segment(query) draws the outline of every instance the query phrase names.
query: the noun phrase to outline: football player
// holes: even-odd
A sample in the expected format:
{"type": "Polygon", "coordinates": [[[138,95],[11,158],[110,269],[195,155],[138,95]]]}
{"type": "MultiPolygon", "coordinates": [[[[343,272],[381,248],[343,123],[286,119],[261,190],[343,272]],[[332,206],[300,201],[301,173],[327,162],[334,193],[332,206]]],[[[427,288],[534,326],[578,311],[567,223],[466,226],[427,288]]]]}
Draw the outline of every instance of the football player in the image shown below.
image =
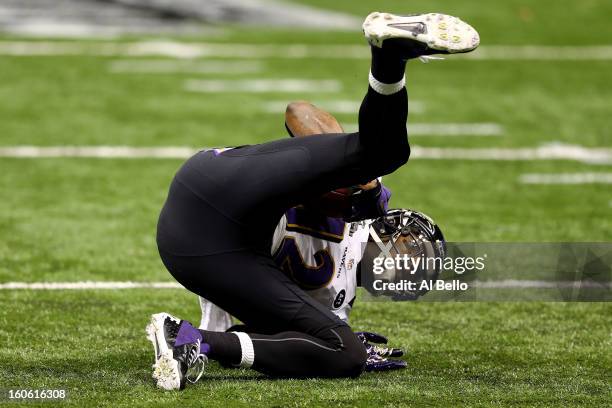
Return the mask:
{"type": "Polygon", "coordinates": [[[224,364],[248,367],[275,377],[357,377],[363,372],[367,357],[366,347],[347,324],[310,296],[280,270],[270,254],[274,230],[283,214],[289,209],[335,189],[362,184],[394,171],[407,162],[410,153],[406,128],[408,107],[405,80],[406,61],[435,54],[469,52],[479,45],[479,36],[473,28],[457,18],[441,14],[428,14],[403,17],[384,13],[371,13],[363,24],[364,33],[371,46],[372,58],[368,90],[360,108],[358,132],[284,139],[256,145],[201,151],[186,161],[175,175],[158,221],[157,242],[161,259],[174,278],[189,290],[208,299],[260,333],[201,331],[185,321],[164,312],[153,315],[146,331],[155,349],[154,378],[161,389],[179,389],[200,378],[209,358],[224,364]]]}
{"type": "MultiPolygon", "coordinates": [[[[304,205],[292,208],[284,214],[275,230],[271,252],[274,260],[281,270],[310,295],[347,323],[355,299],[357,284],[357,270],[369,236],[370,220],[386,214],[391,193],[378,179],[355,187],[355,192],[348,198],[347,213],[340,217],[328,217],[313,205],[304,205]],[[357,218],[366,220],[354,222],[349,221],[357,218]]],[[[342,127],[332,115],[305,101],[289,103],[285,115],[285,125],[290,137],[303,137],[316,134],[343,133],[342,127]]],[[[381,371],[407,367],[405,361],[388,359],[403,355],[403,350],[381,346],[388,340],[380,334],[359,331],[358,336],[369,349],[365,371],[381,371]]],[[[202,313],[199,329],[216,331],[241,330],[252,333],[255,329],[242,326],[233,326],[230,314],[202,297],[198,297],[202,313]]]]}

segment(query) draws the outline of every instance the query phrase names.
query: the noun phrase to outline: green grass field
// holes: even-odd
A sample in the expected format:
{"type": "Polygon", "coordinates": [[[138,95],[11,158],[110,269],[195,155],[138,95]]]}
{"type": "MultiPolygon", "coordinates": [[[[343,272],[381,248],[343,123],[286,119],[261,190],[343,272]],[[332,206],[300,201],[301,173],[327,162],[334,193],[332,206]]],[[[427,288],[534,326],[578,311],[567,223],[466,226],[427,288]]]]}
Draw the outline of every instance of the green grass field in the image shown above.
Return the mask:
{"type": "MultiPolygon", "coordinates": [[[[518,302],[514,303],[390,303],[357,301],[352,320],[354,328],[383,332],[396,345],[407,348],[408,369],[394,373],[366,374],[355,380],[271,380],[251,371],[223,369],[213,363],[202,381],[180,393],[157,391],[151,379],[152,350],[143,333],[150,314],[163,310],[199,322],[197,298],[186,291],[171,289],[63,291],[0,290],[0,388],[64,388],[71,397],[60,405],[89,406],[386,406],[612,406],[612,308],[609,303],[518,302]]],[[[368,59],[328,58],[250,58],[262,64],[262,72],[246,74],[111,73],[108,65],[123,57],[105,56],[0,56],[0,146],[218,146],[246,144],[284,137],[283,114],[263,111],[266,102],[305,99],[321,102],[338,99],[359,102],[367,86],[368,59]],[[295,78],[340,80],[340,92],[284,93],[190,93],[183,89],[185,79],[295,78]]],[[[154,235],[157,215],[180,160],[0,157],[0,282],[171,281],[157,254],[154,235]]],[[[499,136],[411,136],[411,145],[425,147],[466,148],[533,148],[552,143],[598,148],[612,148],[610,120],[612,60],[533,61],[451,59],[424,64],[410,61],[407,74],[410,97],[424,108],[410,115],[410,123],[494,123],[503,130],[499,136]]],[[[449,241],[583,242],[612,241],[612,196],[609,184],[543,185],[519,183],[523,173],[611,173],[611,166],[564,160],[518,161],[414,160],[384,181],[393,191],[392,206],[421,209],[436,219],[449,241]]],[[[505,0],[488,7],[483,2],[446,0],[403,2],[392,0],[376,2],[307,0],[302,2],[363,16],[373,8],[399,13],[436,10],[456,14],[478,27],[484,45],[525,45],[590,46],[610,44],[612,8],[606,0],[584,0],[571,5],[547,0],[505,0]]],[[[338,33],[229,28],[214,37],[176,40],[250,44],[365,45],[360,32],[338,33]]],[[[356,123],[356,112],[337,114],[342,123],[356,123]]],[[[32,39],[0,37],[1,42],[32,39]]],[[[82,39],[94,48],[99,41],[82,39]]]]}

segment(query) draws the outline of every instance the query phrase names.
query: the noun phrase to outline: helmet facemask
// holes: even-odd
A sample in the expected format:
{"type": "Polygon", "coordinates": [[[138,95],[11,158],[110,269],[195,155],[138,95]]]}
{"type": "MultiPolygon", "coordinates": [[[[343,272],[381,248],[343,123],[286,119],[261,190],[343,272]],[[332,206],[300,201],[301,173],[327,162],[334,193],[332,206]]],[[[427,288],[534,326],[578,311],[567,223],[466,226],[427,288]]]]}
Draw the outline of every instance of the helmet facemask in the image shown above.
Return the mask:
{"type": "MultiPolygon", "coordinates": [[[[375,291],[377,295],[391,296],[393,300],[414,300],[426,293],[429,290],[420,286],[424,280],[432,281],[437,279],[442,268],[442,263],[446,253],[445,241],[441,232],[431,219],[425,215],[411,210],[391,210],[384,216],[379,218],[372,223],[370,230],[370,242],[363,259],[373,264],[375,258],[382,257],[386,258],[401,259],[400,264],[394,262],[395,268],[385,268],[383,273],[372,274],[371,278],[372,282],[376,279],[386,282],[396,283],[403,282],[414,282],[412,291],[405,288],[400,291],[375,291]]],[[[369,271],[362,266],[362,274],[369,271]]],[[[363,282],[369,281],[362,276],[363,282]]]]}

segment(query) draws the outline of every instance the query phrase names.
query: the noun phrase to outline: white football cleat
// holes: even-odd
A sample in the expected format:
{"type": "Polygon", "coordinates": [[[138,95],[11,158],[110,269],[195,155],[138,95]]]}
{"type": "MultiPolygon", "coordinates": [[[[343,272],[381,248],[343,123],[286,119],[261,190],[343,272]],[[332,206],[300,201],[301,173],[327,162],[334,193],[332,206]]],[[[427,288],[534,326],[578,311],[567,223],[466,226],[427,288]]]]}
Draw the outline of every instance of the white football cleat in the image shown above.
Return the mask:
{"type": "Polygon", "coordinates": [[[478,47],[480,40],[479,35],[473,27],[456,17],[438,13],[404,16],[399,16],[387,13],[373,12],[367,16],[363,24],[363,30],[366,38],[371,45],[375,47],[396,50],[404,59],[417,58],[425,55],[438,54],[466,53],[478,47]]]}
{"type": "Polygon", "coordinates": [[[197,382],[202,375],[208,359],[201,349],[201,337],[189,322],[181,320],[167,313],[159,313],[151,316],[151,322],[145,327],[147,337],[153,345],[155,353],[155,362],[153,366],[153,376],[159,388],[167,390],[176,390],[183,389],[187,381],[193,383],[197,382]],[[185,331],[195,331],[195,335],[200,337],[186,341],[182,339],[177,342],[177,337],[183,325],[188,325],[185,331]]]}

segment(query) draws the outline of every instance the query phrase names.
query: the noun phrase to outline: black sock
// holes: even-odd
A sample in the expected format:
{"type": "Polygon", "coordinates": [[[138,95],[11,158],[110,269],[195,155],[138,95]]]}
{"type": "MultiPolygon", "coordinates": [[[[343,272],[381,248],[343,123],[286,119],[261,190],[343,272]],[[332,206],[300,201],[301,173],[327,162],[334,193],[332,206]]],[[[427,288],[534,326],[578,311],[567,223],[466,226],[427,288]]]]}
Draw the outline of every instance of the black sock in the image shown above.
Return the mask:
{"type": "Polygon", "coordinates": [[[372,61],[371,62],[371,71],[374,78],[380,82],[387,84],[392,84],[401,81],[404,76],[405,72],[406,61],[401,58],[394,52],[390,50],[384,50],[377,47],[371,46],[372,61]]]}
{"type": "Polygon", "coordinates": [[[199,330],[203,338],[203,343],[208,343],[210,346],[208,357],[219,362],[233,365],[237,365],[241,362],[242,352],[239,338],[233,333],[208,331],[206,330],[199,330]]]}

